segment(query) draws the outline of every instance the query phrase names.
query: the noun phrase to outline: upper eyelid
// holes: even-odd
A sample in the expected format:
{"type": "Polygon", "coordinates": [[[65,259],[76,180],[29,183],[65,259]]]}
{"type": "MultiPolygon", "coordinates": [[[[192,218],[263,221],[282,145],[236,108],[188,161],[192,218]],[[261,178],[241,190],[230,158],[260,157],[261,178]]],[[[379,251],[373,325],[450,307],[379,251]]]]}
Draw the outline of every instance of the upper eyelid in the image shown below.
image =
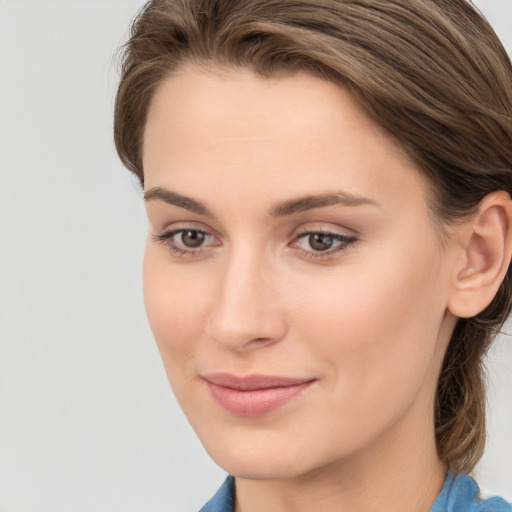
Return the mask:
{"type": "MultiPolygon", "coordinates": [[[[312,234],[319,234],[327,236],[339,241],[340,245],[344,245],[346,246],[355,242],[358,241],[358,237],[353,235],[339,234],[331,232],[315,231],[309,231],[295,237],[291,244],[297,244],[299,240],[308,236],[312,234]]],[[[332,251],[324,251],[324,254],[327,254],[332,251]]],[[[321,253],[321,251],[310,251],[315,252],[321,253]]]]}
{"type": "Polygon", "coordinates": [[[308,235],[317,234],[318,234],[334,238],[351,239],[353,239],[358,238],[354,235],[351,235],[342,233],[338,233],[330,231],[306,231],[306,232],[298,234],[295,238],[295,239],[302,238],[308,235]]]}
{"type": "MultiPolygon", "coordinates": [[[[293,242],[299,238],[309,234],[314,234],[319,233],[336,237],[353,238],[360,238],[358,231],[353,229],[348,228],[341,226],[336,226],[330,223],[326,223],[319,222],[312,226],[305,224],[293,230],[290,234],[288,244],[293,242]],[[330,224],[330,227],[325,225],[330,224]]],[[[201,232],[218,240],[224,239],[216,230],[200,222],[192,221],[178,221],[167,225],[162,229],[158,230],[155,236],[160,237],[174,235],[180,232],[189,230],[201,232]]]]}
{"type": "MultiPolygon", "coordinates": [[[[210,230],[193,226],[185,226],[183,227],[172,227],[164,228],[161,232],[156,234],[156,236],[168,236],[175,235],[181,232],[187,231],[196,231],[215,238],[220,238],[219,236],[211,232],[210,230]]],[[[354,234],[342,233],[333,230],[323,229],[304,229],[299,231],[292,235],[293,240],[297,239],[309,234],[318,234],[331,235],[335,237],[353,238],[358,236],[354,234]]]]}
{"type": "MultiPolygon", "coordinates": [[[[298,228],[295,232],[294,236],[299,237],[308,234],[320,233],[328,235],[340,236],[350,238],[360,238],[360,233],[356,230],[341,226],[331,227],[322,227],[322,223],[318,223],[318,227],[313,227],[305,225],[298,228]]],[[[334,226],[331,223],[330,226],[334,226]]]]}
{"type": "Polygon", "coordinates": [[[221,238],[217,231],[207,226],[200,222],[191,221],[193,222],[182,221],[184,222],[174,222],[165,226],[161,229],[157,230],[157,236],[164,236],[164,235],[188,230],[201,232],[217,238],[221,238]]]}
{"type": "MultiPolygon", "coordinates": [[[[350,237],[354,236],[358,238],[359,234],[357,230],[347,228],[339,226],[338,228],[309,226],[301,226],[298,228],[294,229],[290,235],[290,237],[294,237],[301,236],[305,234],[314,233],[330,234],[333,235],[350,237]]],[[[170,233],[189,230],[203,232],[207,234],[218,238],[222,238],[220,234],[214,229],[199,222],[191,221],[193,222],[182,221],[184,222],[175,222],[165,226],[164,228],[156,230],[163,235],[170,233]]]]}

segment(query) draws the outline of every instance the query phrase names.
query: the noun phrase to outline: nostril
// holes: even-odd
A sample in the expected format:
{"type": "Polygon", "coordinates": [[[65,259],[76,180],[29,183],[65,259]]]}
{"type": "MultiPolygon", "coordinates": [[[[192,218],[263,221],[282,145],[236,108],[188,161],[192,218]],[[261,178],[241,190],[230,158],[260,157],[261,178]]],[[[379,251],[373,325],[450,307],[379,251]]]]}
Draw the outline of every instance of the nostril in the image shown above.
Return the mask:
{"type": "Polygon", "coordinates": [[[250,347],[263,346],[261,345],[271,344],[274,342],[274,338],[268,337],[260,337],[252,339],[248,342],[246,346],[250,347]]]}
{"type": "Polygon", "coordinates": [[[284,322],[280,315],[265,314],[263,318],[259,318],[247,319],[243,322],[219,322],[218,318],[207,325],[206,332],[210,339],[218,345],[226,349],[235,351],[246,350],[259,347],[263,347],[277,342],[283,338],[286,331],[284,322]]]}

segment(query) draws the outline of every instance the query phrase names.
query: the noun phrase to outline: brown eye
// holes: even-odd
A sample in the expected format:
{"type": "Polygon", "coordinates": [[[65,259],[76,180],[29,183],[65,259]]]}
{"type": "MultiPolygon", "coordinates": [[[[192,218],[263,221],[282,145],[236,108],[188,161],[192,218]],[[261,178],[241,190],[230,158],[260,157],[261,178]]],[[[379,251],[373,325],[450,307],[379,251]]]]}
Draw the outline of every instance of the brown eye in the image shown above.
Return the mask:
{"type": "Polygon", "coordinates": [[[192,230],[185,230],[181,232],[181,242],[185,247],[190,248],[198,248],[204,243],[205,239],[205,233],[200,231],[192,230]]]}
{"type": "Polygon", "coordinates": [[[317,232],[311,231],[301,235],[290,245],[301,250],[304,255],[308,257],[327,258],[334,257],[350,247],[356,242],[356,237],[330,232],[317,232]]]}
{"type": "Polygon", "coordinates": [[[187,257],[194,258],[203,257],[207,254],[211,254],[211,250],[223,244],[215,237],[207,232],[199,229],[185,229],[177,229],[153,236],[155,240],[159,241],[163,245],[167,247],[172,253],[181,257],[187,257]]]}
{"type": "Polygon", "coordinates": [[[334,241],[333,237],[329,235],[320,233],[313,233],[308,236],[308,242],[311,248],[315,251],[326,251],[330,249],[333,245],[334,241]]]}

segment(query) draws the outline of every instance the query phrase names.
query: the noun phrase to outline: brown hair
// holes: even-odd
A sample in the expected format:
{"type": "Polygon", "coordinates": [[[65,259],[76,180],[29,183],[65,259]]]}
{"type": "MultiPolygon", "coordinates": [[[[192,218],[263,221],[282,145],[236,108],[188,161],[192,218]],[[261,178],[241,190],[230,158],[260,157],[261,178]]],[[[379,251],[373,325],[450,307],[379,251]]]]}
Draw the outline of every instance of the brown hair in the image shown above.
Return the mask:
{"type": "MultiPolygon", "coordinates": [[[[146,116],[154,90],[184,63],[213,64],[249,68],[262,76],[304,70],[350,89],[375,121],[394,135],[433,185],[432,206],[437,218],[445,222],[453,222],[474,212],[483,198],[490,192],[502,190],[512,193],[512,65],[498,38],[484,17],[467,0],[152,0],[145,5],[133,23],[130,38],[124,48],[120,83],[115,106],[115,144],[122,162],[144,182],[142,155],[146,116]]],[[[482,455],[485,442],[485,395],[483,357],[509,313],[512,293],[509,272],[492,303],[482,312],[473,318],[459,320],[446,354],[438,385],[435,414],[437,447],[440,458],[450,467],[460,471],[470,471],[482,455]]]]}

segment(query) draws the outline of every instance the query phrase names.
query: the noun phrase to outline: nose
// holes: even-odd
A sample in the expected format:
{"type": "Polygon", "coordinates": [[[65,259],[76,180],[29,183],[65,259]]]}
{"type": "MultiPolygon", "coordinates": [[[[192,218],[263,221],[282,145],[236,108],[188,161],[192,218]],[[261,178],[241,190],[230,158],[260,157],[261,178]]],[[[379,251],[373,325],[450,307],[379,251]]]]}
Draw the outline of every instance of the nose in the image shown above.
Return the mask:
{"type": "Polygon", "coordinates": [[[279,302],[278,284],[279,280],[270,263],[264,258],[258,256],[248,248],[232,254],[223,263],[223,268],[218,270],[217,291],[206,329],[206,334],[216,343],[226,349],[234,351],[243,351],[276,343],[284,337],[286,332],[286,323],[282,306],[279,302]]]}

